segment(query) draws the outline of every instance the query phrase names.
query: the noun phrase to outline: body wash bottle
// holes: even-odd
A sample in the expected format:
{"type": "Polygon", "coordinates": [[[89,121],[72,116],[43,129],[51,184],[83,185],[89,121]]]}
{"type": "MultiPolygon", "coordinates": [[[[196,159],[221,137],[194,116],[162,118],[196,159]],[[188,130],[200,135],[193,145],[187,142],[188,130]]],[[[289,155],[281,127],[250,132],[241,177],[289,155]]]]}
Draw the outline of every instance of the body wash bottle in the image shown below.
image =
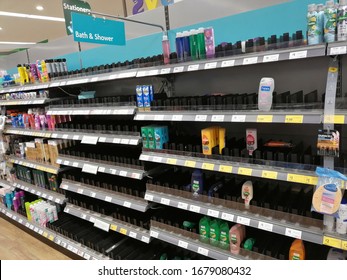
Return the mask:
{"type": "Polygon", "coordinates": [[[249,209],[250,203],[253,197],[253,185],[251,181],[246,181],[242,186],[242,199],[244,199],[246,209],[249,209]]]}
{"type": "Polygon", "coordinates": [[[163,36],[162,42],[163,56],[164,60],[164,64],[169,64],[170,62],[170,43],[168,39],[168,37],[165,33],[163,36]]]}
{"type": "Polygon", "coordinates": [[[273,98],[273,92],[275,87],[275,83],[273,78],[268,78],[266,77],[261,79],[259,86],[258,97],[258,109],[261,111],[270,111],[272,106],[273,98]]]}

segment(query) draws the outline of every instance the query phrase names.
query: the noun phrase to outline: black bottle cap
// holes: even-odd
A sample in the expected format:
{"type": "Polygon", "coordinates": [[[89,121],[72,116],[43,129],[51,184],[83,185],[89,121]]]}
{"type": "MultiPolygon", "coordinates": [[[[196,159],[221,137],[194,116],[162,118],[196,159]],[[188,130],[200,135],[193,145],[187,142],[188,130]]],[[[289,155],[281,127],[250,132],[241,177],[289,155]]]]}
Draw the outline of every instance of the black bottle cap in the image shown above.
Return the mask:
{"type": "Polygon", "coordinates": [[[265,45],[265,38],[264,37],[260,37],[258,41],[258,45],[261,46],[265,45]]]}
{"type": "Polygon", "coordinates": [[[289,41],[290,37],[289,39],[289,33],[284,33],[283,36],[283,41],[285,42],[289,41]]]}

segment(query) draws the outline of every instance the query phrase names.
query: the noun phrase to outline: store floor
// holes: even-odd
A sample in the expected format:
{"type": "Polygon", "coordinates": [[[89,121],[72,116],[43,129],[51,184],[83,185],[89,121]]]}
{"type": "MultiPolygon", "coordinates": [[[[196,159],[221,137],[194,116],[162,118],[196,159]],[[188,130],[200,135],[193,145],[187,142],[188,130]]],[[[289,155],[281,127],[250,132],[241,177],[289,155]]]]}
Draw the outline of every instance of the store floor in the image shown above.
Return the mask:
{"type": "Polygon", "coordinates": [[[0,217],[0,260],[69,260],[70,258],[59,252],[37,239],[5,220],[0,217]]]}

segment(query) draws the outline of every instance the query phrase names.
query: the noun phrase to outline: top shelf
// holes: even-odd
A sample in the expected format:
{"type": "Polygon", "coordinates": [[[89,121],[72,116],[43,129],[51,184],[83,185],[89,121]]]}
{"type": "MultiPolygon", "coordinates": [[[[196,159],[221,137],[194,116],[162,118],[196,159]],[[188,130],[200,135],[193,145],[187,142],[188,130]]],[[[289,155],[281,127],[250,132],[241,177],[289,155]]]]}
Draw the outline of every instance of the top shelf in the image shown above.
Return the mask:
{"type": "MultiPolygon", "coordinates": [[[[206,60],[199,60],[176,64],[163,65],[151,67],[129,69],[78,77],[67,78],[59,80],[55,80],[47,83],[37,84],[31,84],[23,86],[8,87],[0,90],[0,93],[9,93],[22,91],[35,90],[66,86],[70,86],[105,81],[130,78],[164,75],[204,70],[210,70],[214,69],[248,65],[264,63],[318,57],[326,56],[326,44],[320,44],[320,45],[296,47],[294,48],[272,50],[270,51],[249,53],[206,60]]],[[[328,47],[329,51],[338,52],[335,48],[340,47],[341,54],[347,51],[343,52],[343,46],[346,50],[346,42],[329,44],[328,47]]]]}

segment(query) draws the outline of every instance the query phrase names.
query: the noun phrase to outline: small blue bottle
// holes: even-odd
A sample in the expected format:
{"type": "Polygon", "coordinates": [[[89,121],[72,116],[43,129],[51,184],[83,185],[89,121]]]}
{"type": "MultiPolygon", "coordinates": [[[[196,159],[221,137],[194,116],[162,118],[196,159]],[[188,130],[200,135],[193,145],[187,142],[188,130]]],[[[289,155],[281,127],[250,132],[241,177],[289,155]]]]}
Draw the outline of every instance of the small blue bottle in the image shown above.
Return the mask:
{"type": "Polygon", "coordinates": [[[184,61],[186,61],[190,60],[191,53],[190,48],[190,33],[188,31],[184,31],[182,36],[183,44],[183,53],[184,61]]]}
{"type": "Polygon", "coordinates": [[[184,50],[183,41],[183,36],[182,32],[178,32],[177,34],[176,32],[176,48],[177,58],[178,62],[182,62],[184,61],[184,57],[183,48],[184,50]]]}

